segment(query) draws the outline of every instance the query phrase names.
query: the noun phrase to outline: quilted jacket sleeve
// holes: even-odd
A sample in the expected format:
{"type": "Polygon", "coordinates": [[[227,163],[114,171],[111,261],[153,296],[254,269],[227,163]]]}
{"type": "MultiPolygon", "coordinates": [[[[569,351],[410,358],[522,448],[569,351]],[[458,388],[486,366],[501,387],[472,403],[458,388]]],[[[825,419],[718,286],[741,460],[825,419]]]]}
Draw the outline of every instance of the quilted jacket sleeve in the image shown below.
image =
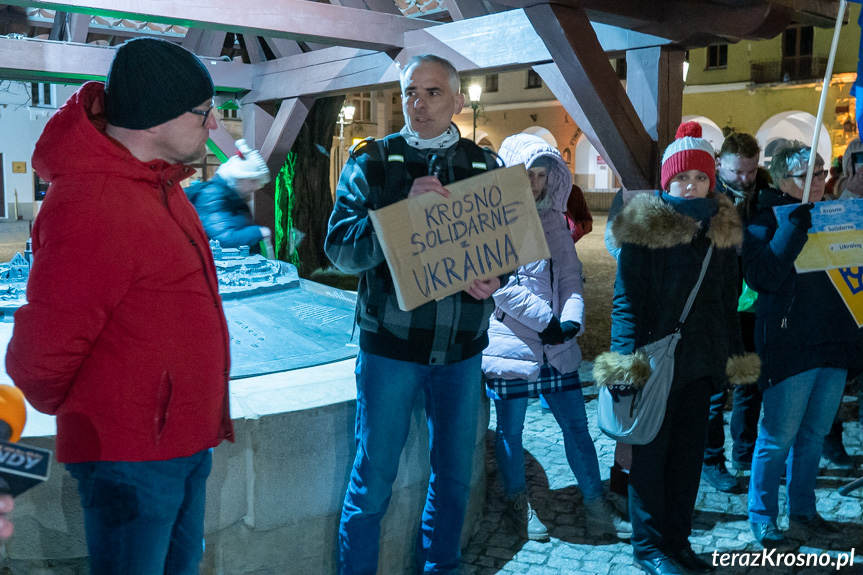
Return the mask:
{"type": "Polygon", "coordinates": [[[740,281],[736,250],[731,249],[718,250],[723,263],[722,274],[723,284],[722,299],[723,313],[727,323],[727,331],[729,338],[729,356],[743,355],[745,351],[742,338],[739,315],[737,311],[740,281]]]}
{"type": "Polygon", "coordinates": [[[553,254],[555,266],[555,273],[558,278],[557,292],[556,297],[561,304],[560,321],[573,321],[579,323],[581,327],[578,335],[583,334],[585,325],[582,273],[582,265],[576,253],[575,247],[566,236],[566,241],[554,242],[554,249],[553,254]]]}
{"type": "Polygon", "coordinates": [[[365,175],[364,163],[370,158],[371,152],[357,158],[350,157],[341,174],[337,187],[337,192],[334,209],[329,220],[328,231],[325,241],[325,252],[336,267],[346,273],[357,273],[374,268],[385,260],[384,253],[375,233],[368,211],[374,208],[370,187],[365,175]]]}
{"type": "Polygon", "coordinates": [[[541,297],[531,292],[527,287],[520,284],[517,273],[513,273],[506,284],[492,295],[497,308],[512,319],[517,321],[526,327],[538,333],[543,331],[550,323],[554,316],[551,306],[541,297]]]}
{"type": "Polygon", "coordinates": [[[251,213],[245,203],[236,193],[220,180],[216,179],[198,185],[197,189],[189,191],[188,195],[198,214],[208,238],[219,241],[222,248],[236,248],[243,245],[253,247],[259,243],[263,237],[259,227],[253,223],[251,213]]]}
{"type": "Polygon", "coordinates": [[[643,320],[644,303],[647,295],[646,287],[649,283],[649,274],[651,265],[650,250],[626,243],[621,246],[618,258],[617,274],[614,289],[612,319],[611,350],[625,355],[634,352],[636,348],[636,336],[639,322],[643,320]]]}
{"type": "Polygon", "coordinates": [[[794,261],[802,250],[808,238],[808,232],[787,220],[777,228],[776,220],[771,209],[764,209],[755,216],[745,228],[743,256],[744,274],[747,284],[759,293],[774,293],[781,287],[794,268],[794,261]]]}

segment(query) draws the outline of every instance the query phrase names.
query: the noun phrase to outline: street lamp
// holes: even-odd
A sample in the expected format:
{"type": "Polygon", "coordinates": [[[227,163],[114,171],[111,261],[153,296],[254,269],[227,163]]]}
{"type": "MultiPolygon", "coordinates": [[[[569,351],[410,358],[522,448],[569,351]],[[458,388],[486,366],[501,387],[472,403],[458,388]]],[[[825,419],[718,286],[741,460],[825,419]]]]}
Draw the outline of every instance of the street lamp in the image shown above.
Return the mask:
{"type": "Polygon", "coordinates": [[[344,133],[344,126],[352,123],[355,111],[355,106],[348,104],[342,107],[339,113],[337,122],[340,126],[339,141],[339,168],[341,170],[343,149],[344,133]]]}
{"type": "Polygon", "coordinates": [[[473,141],[476,142],[476,126],[477,112],[480,105],[480,100],[482,91],[482,87],[478,84],[473,84],[468,87],[468,91],[470,103],[473,113],[473,141]]]}

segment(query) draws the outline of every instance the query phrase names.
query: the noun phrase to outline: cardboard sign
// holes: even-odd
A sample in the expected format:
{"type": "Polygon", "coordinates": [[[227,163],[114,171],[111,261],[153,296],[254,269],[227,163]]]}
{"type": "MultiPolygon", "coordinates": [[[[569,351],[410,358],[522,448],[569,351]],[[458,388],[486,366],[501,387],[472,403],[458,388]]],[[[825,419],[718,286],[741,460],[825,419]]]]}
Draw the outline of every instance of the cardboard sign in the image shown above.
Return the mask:
{"type": "Polygon", "coordinates": [[[371,220],[385,255],[396,288],[400,309],[408,311],[432,300],[439,300],[463,290],[476,279],[488,279],[515,270],[518,266],[550,256],[531,190],[525,167],[520,165],[496,170],[448,185],[451,196],[447,198],[435,193],[425,193],[370,212],[371,220]]]}
{"type": "MultiPolygon", "coordinates": [[[[798,273],[818,271],[840,268],[863,266],[863,199],[856,200],[816,202],[812,210],[812,223],[807,242],[795,261],[795,268],[798,273]]],[[[792,204],[773,208],[780,225],[787,220],[790,212],[797,208],[799,204],[792,204]]]]}

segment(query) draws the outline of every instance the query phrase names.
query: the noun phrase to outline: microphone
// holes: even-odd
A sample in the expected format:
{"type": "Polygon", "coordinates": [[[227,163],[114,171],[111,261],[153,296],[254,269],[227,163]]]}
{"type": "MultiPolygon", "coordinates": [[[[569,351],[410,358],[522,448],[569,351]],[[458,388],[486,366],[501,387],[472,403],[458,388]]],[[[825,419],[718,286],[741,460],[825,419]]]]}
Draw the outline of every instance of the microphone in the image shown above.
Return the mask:
{"type": "Polygon", "coordinates": [[[26,422],[26,407],[23,393],[16,387],[0,384],[0,493],[16,496],[36,485],[46,481],[49,476],[52,451],[16,443],[20,438],[26,422]]]}
{"type": "Polygon", "coordinates": [[[446,184],[445,180],[446,170],[446,161],[445,156],[434,153],[429,157],[428,164],[429,171],[428,174],[436,177],[442,184],[446,184]]]}

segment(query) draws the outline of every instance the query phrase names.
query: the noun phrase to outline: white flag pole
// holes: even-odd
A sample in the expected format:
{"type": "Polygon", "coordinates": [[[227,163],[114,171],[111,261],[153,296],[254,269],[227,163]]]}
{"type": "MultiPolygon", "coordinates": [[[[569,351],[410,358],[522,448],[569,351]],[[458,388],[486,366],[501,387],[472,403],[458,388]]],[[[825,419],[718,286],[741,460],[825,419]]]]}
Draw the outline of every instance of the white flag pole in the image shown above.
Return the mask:
{"type": "Polygon", "coordinates": [[[806,177],[803,196],[802,203],[807,203],[809,199],[811,184],[813,177],[817,154],[817,150],[819,142],[824,111],[826,104],[827,94],[832,74],[841,28],[843,22],[847,4],[846,0],[840,0],[838,12],[829,56],[825,76],[822,85],[821,95],[818,108],[809,162],[806,177]]]}

